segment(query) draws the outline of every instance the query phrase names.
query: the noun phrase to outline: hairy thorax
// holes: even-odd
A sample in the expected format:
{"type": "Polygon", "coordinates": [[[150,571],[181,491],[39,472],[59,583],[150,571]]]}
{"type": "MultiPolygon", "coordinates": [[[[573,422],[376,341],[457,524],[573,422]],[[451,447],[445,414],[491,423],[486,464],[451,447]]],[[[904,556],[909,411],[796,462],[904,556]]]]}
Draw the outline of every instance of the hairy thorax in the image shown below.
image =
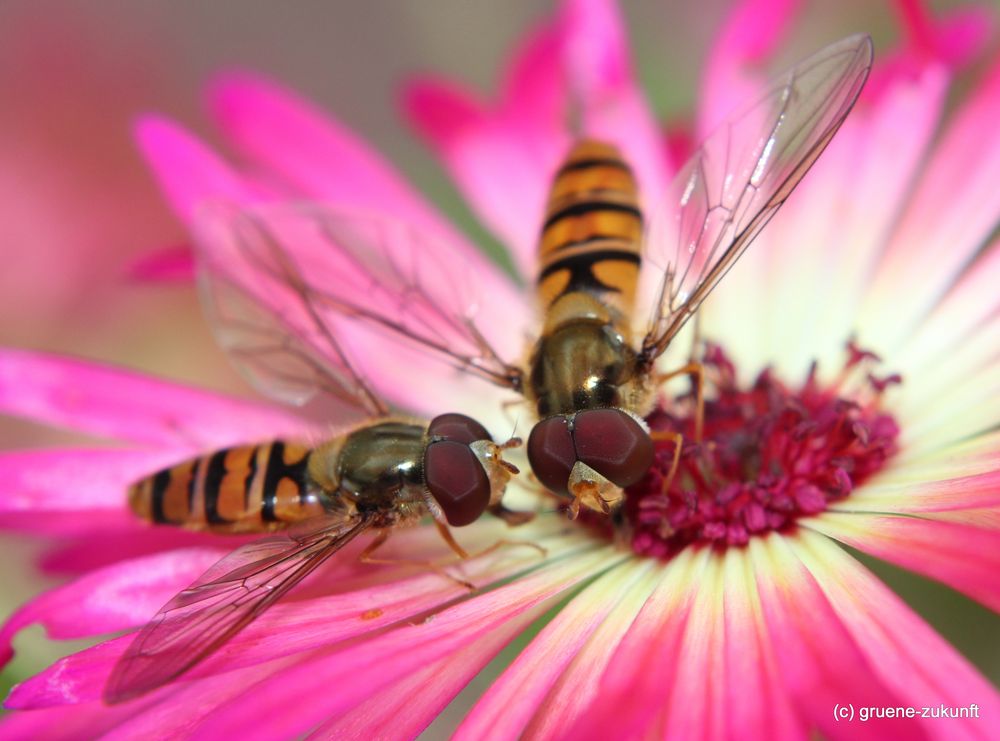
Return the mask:
{"type": "Polygon", "coordinates": [[[616,407],[631,407],[636,393],[636,354],[630,345],[628,337],[609,308],[594,297],[581,293],[564,294],[547,312],[547,320],[530,360],[529,395],[536,406],[539,418],[589,409],[616,407]]]}
{"type": "Polygon", "coordinates": [[[379,512],[394,522],[380,523],[386,526],[424,514],[426,503],[423,473],[426,430],[424,426],[405,420],[389,420],[380,424],[363,426],[343,438],[319,449],[314,453],[309,470],[316,485],[339,498],[344,498],[352,502],[358,511],[379,512]]]}

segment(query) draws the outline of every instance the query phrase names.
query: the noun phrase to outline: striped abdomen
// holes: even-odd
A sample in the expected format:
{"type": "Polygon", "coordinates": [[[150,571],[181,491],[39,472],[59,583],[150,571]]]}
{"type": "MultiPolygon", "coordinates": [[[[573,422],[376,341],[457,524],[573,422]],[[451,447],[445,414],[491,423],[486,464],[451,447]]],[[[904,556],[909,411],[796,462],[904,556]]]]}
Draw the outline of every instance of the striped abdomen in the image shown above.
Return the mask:
{"type": "Polygon", "coordinates": [[[313,487],[307,486],[307,469],[310,453],[307,447],[277,441],[256,446],[243,446],[221,450],[213,454],[193,459],[161,471],[129,487],[129,505],[137,515],[151,522],[178,525],[193,529],[223,532],[259,532],[276,529],[325,513],[323,503],[313,487]]]}
{"type": "Polygon", "coordinates": [[[560,296],[573,291],[583,291],[594,294],[626,315],[631,313],[639,271],[642,222],[635,178],[615,146],[585,139],[575,145],[557,174],[550,192],[540,244],[538,290],[542,306],[547,308],[560,296]]]}

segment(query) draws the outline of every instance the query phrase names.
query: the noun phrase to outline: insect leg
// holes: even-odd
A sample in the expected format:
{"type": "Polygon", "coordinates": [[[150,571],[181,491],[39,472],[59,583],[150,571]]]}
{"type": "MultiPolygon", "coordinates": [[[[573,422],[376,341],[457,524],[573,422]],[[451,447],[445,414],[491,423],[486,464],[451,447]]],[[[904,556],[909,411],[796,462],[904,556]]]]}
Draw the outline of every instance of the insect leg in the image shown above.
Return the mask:
{"type": "Polygon", "coordinates": [[[677,472],[683,443],[683,435],[678,432],[662,430],[651,431],[650,435],[654,442],[661,441],[669,441],[674,443],[674,450],[673,457],[669,471],[663,482],[661,489],[664,496],[666,496],[677,472]]]}
{"type": "Polygon", "coordinates": [[[511,510],[501,503],[489,506],[488,510],[492,515],[502,520],[509,526],[513,527],[521,525],[531,521],[535,516],[535,512],[511,510]]]}
{"type": "MultiPolygon", "coordinates": [[[[379,565],[414,566],[429,570],[471,591],[476,589],[475,585],[467,581],[456,577],[449,573],[437,563],[429,560],[401,559],[386,559],[372,557],[372,553],[384,544],[389,538],[390,530],[382,530],[374,540],[362,552],[359,556],[360,562],[379,565]]],[[[455,541],[445,526],[438,524],[439,533],[444,526],[447,537],[442,534],[448,544],[463,558],[467,556],[466,552],[455,541]]]]}
{"type": "Polygon", "coordinates": [[[544,558],[548,552],[546,548],[536,543],[529,541],[502,539],[483,549],[467,555],[469,559],[475,559],[487,555],[496,551],[505,546],[510,546],[515,547],[517,546],[535,549],[544,558]]]}
{"type": "Polygon", "coordinates": [[[695,441],[699,443],[702,441],[704,422],[704,379],[705,371],[703,363],[692,361],[680,368],[666,373],[656,374],[653,378],[654,384],[658,386],[675,377],[683,375],[691,376],[695,390],[696,403],[695,418],[695,441]]]}

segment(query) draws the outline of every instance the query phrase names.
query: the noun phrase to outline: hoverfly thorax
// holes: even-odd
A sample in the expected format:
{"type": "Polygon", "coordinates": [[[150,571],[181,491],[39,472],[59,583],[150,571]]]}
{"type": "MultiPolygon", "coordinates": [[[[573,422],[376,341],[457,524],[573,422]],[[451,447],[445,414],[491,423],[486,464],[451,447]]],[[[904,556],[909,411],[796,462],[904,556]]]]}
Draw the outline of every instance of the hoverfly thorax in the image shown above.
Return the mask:
{"type": "Polygon", "coordinates": [[[542,419],[553,414],[565,414],[580,410],[626,406],[633,394],[632,386],[635,379],[636,355],[627,338],[608,310],[594,296],[580,292],[565,295],[553,305],[540,338],[531,357],[528,389],[534,400],[538,417],[542,419]]]}

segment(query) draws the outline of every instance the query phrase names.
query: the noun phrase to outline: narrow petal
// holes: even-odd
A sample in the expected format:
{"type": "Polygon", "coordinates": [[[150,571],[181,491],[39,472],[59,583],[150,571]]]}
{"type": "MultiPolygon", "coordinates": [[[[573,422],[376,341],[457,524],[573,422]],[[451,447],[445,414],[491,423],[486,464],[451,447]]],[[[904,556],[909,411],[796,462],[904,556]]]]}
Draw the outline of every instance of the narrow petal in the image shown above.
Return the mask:
{"type": "Polygon", "coordinates": [[[968,595],[996,611],[1000,611],[1000,530],[992,528],[920,517],[898,517],[877,514],[828,512],[807,521],[809,527],[867,553],[915,572],[938,580],[968,595]]]}
{"type": "MultiPolygon", "coordinates": [[[[123,561],[140,558],[168,550],[201,547],[213,547],[219,543],[221,537],[210,533],[190,531],[172,526],[148,527],[141,523],[130,513],[123,512],[123,519],[128,518],[127,528],[119,524],[115,529],[89,528],[85,533],[67,526],[57,542],[40,557],[39,566],[44,573],[62,576],[78,576],[123,561]]],[[[234,549],[242,540],[226,536],[222,541],[228,549],[234,549]]]]}
{"type": "Polygon", "coordinates": [[[182,245],[163,248],[144,255],[132,262],[128,270],[129,277],[138,282],[174,282],[189,283],[194,280],[195,270],[193,254],[189,245],[182,245]]]}
{"type": "Polygon", "coordinates": [[[535,145],[530,119],[513,119],[506,112],[492,113],[468,94],[455,88],[450,82],[421,77],[409,83],[403,92],[402,105],[406,116],[442,159],[467,200],[483,222],[508,248],[522,277],[527,281],[533,276],[539,226],[542,220],[547,184],[565,147],[565,139],[553,131],[548,137],[548,146],[535,145]]]}
{"type": "Polygon", "coordinates": [[[10,641],[19,630],[34,623],[43,625],[49,638],[64,639],[87,637],[115,632],[142,624],[173,596],[191,583],[226,552],[223,548],[181,549],[145,558],[132,560],[94,571],[67,584],[48,591],[18,609],[0,629],[0,664],[6,663],[13,654],[10,641]]]}
{"type": "Polygon", "coordinates": [[[78,741],[85,738],[96,738],[126,720],[135,712],[133,707],[121,706],[110,708],[99,701],[82,706],[67,706],[29,712],[19,712],[5,713],[0,723],[0,734],[6,741],[36,741],[43,738],[49,741],[78,741]]]}
{"type": "MultiPolygon", "coordinates": [[[[381,570],[356,560],[363,543],[355,543],[341,551],[333,563],[283,601],[270,609],[187,675],[184,681],[213,681],[221,673],[308,653],[382,631],[391,626],[404,624],[468,594],[466,588],[433,572],[414,577],[405,567],[381,570]]],[[[134,636],[126,635],[67,657],[16,687],[6,705],[26,709],[97,700],[109,673],[134,636]]],[[[535,550],[507,548],[462,565],[462,576],[484,587],[539,565],[535,550]]],[[[546,547],[557,573],[578,559],[591,564],[596,557],[592,554],[571,555],[587,547],[586,539],[578,537],[566,539],[548,527],[535,531],[532,524],[523,536],[546,547]]],[[[442,546],[428,553],[411,541],[398,557],[422,560],[440,560],[442,546]]],[[[195,579],[186,572],[184,582],[145,615],[147,620],[168,598],[195,579]]],[[[479,533],[487,539],[504,528],[499,526],[479,533]]],[[[429,542],[435,532],[416,533],[429,542]]],[[[129,578],[128,566],[123,564],[123,578],[129,578]]],[[[389,551],[383,557],[394,557],[389,551]]]]}
{"type": "Polygon", "coordinates": [[[0,349],[0,411],[29,419],[94,435],[142,444],[171,447],[176,450],[199,450],[276,437],[311,438],[315,431],[303,420],[276,407],[200,390],[137,373],[61,356],[9,349],[0,349]]]}
{"type": "Polygon", "coordinates": [[[775,52],[789,28],[801,3],[797,0],[746,0],[733,5],[710,49],[701,85],[702,95],[698,116],[699,140],[708,135],[736,108],[751,99],[764,80],[750,71],[766,63],[775,52]]]}
{"type": "Polygon", "coordinates": [[[988,8],[982,7],[957,8],[945,17],[932,16],[922,0],[900,0],[893,4],[907,38],[907,54],[936,57],[955,67],[959,67],[973,60],[981,51],[988,39],[993,25],[993,17],[988,8]]]}
{"type": "Polygon", "coordinates": [[[491,632],[512,621],[524,627],[551,606],[549,600],[593,575],[596,568],[615,564],[612,550],[603,550],[556,563],[482,596],[464,602],[436,614],[433,620],[416,625],[406,624],[362,644],[331,653],[274,675],[258,685],[252,693],[252,706],[245,701],[234,701],[218,709],[199,731],[208,738],[238,734],[241,738],[269,738],[300,733],[329,718],[356,706],[383,687],[463,647],[475,645],[491,632]],[[300,710],[293,718],[279,712],[295,702],[300,710]],[[296,700],[306,694],[316,700],[304,706],[296,700]],[[338,686],[338,692],[321,691],[338,686]]]}
{"type": "Polygon", "coordinates": [[[946,479],[914,482],[867,484],[859,490],[852,493],[848,501],[833,509],[853,512],[864,511],[874,513],[883,512],[916,514],[981,508],[1000,507],[1000,450],[993,457],[994,469],[984,473],[960,476],[946,479]]]}
{"type": "Polygon", "coordinates": [[[500,650],[518,635],[527,626],[527,619],[515,618],[480,638],[474,645],[461,649],[407,676],[402,680],[380,690],[346,713],[331,717],[309,736],[310,739],[338,739],[367,737],[382,738],[416,738],[468,684],[500,650]]]}
{"type": "MultiPolygon", "coordinates": [[[[695,613],[699,591],[696,587],[711,569],[711,556],[708,550],[687,549],[669,561],[659,576],[658,584],[632,622],[625,635],[604,664],[593,667],[600,673],[587,677],[584,686],[593,689],[593,700],[575,708],[571,704],[577,700],[558,690],[557,695],[565,704],[554,717],[573,721],[572,732],[587,738],[605,737],[609,734],[624,737],[639,737],[649,734],[658,712],[673,692],[677,682],[677,659],[686,633],[695,613]]],[[[552,729],[553,715],[547,712],[536,717],[537,728],[552,729]]],[[[566,675],[571,684],[580,682],[579,677],[566,675]]]]}
{"type": "Polygon", "coordinates": [[[210,103],[218,120],[236,146],[251,160],[282,175],[300,196],[329,202],[343,209],[389,214],[422,230],[438,235],[453,246],[457,258],[473,262],[485,272],[499,272],[484,259],[482,253],[454,229],[441,214],[386,161],[362,140],[331,116],[276,84],[250,74],[233,74],[219,78],[211,90],[210,103]]]}
{"type": "MultiPolygon", "coordinates": [[[[588,676],[577,665],[588,644],[598,641],[601,647],[617,645],[656,582],[652,577],[653,562],[631,562],[606,572],[570,601],[518,656],[510,667],[490,687],[456,732],[455,739],[480,739],[491,735],[500,738],[516,738],[523,734],[533,716],[543,714],[547,726],[568,728],[576,712],[587,706],[587,694],[577,694],[573,703],[554,701],[550,694],[559,679],[568,675],[588,676]]],[[[540,729],[536,727],[534,733],[544,736],[540,729]]]]}
{"type": "Polygon", "coordinates": [[[105,449],[54,449],[6,452],[0,454],[0,523],[8,527],[48,532],[52,531],[86,533],[98,527],[135,525],[138,521],[127,512],[126,489],[129,484],[183,458],[183,453],[159,452],[105,449]]]}
{"type": "Polygon", "coordinates": [[[251,202],[265,198],[267,193],[239,177],[209,148],[182,128],[165,118],[150,115],[139,119],[134,130],[140,150],[146,159],[173,209],[180,219],[189,224],[194,222],[200,205],[210,198],[222,198],[238,202],[251,202]]]}
{"type": "Polygon", "coordinates": [[[838,717],[837,710],[843,707],[897,706],[901,700],[880,677],[870,659],[864,654],[813,576],[809,573],[782,536],[751,540],[749,552],[756,579],[764,622],[781,679],[799,715],[808,726],[831,738],[861,738],[880,739],[891,733],[894,738],[923,738],[915,720],[900,719],[849,723],[838,717]]]}
{"type": "Polygon", "coordinates": [[[900,351],[892,356],[891,361],[894,368],[909,378],[915,374],[918,381],[928,374],[937,371],[943,382],[955,382],[956,374],[968,370],[950,361],[954,355],[976,342],[978,335],[992,317],[1000,314],[1000,294],[996,289],[997,278],[1000,274],[1000,240],[994,240],[978,258],[970,264],[961,277],[919,325],[900,351]],[[940,362],[943,357],[950,358],[948,362],[940,362]]]}
{"type": "Polygon", "coordinates": [[[881,349],[894,348],[899,339],[913,332],[917,323],[951,286],[965,265],[984,244],[1000,218],[1000,191],[994,186],[1000,176],[1000,142],[993,135],[992,123],[1000,113],[1000,64],[996,64],[951,120],[924,171],[917,189],[893,236],[875,277],[864,311],[867,316],[892,315],[895,321],[881,323],[878,335],[866,341],[881,349]],[[899,285],[920,285],[922,290],[899,293],[899,285]]]}
{"type": "MultiPolygon", "coordinates": [[[[790,542],[794,551],[816,579],[853,642],[866,658],[874,676],[894,693],[898,701],[892,704],[919,708],[964,708],[966,714],[961,717],[918,719],[920,730],[929,737],[945,739],[987,739],[993,737],[995,730],[988,718],[1000,717],[1000,696],[995,688],[932,628],[913,612],[878,579],[832,542],[819,535],[803,532],[803,537],[790,542]],[[970,705],[976,705],[976,714],[972,714],[970,705]]],[[[868,720],[877,727],[889,721],[868,720]]]]}

